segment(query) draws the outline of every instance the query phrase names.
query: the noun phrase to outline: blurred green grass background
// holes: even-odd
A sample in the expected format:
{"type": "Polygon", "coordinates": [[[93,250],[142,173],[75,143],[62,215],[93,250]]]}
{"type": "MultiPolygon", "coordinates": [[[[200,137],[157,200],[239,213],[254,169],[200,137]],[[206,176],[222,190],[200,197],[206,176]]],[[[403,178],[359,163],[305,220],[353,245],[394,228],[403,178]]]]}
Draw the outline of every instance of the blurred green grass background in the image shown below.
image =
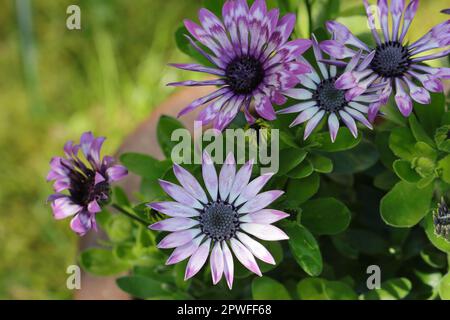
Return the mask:
{"type": "MultiPolygon", "coordinates": [[[[54,221],[45,200],[51,192],[50,185],[45,182],[49,159],[56,154],[62,154],[61,147],[67,139],[78,139],[81,133],[88,130],[108,137],[104,152],[113,153],[124,137],[136,127],[156,105],[165,99],[171,91],[164,83],[191,77],[188,73],[181,73],[167,66],[168,62],[182,62],[190,60],[176,49],[173,34],[185,17],[194,19],[201,0],[141,0],[137,1],[113,0],[51,1],[12,0],[3,2],[0,12],[0,106],[0,163],[0,299],[68,299],[73,293],[65,288],[66,267],[76,261],[77,237],[68,229],[68,221],[54,221]],[[80,5],[82,30],[67,30],[66,25],[66,8],[72,4],[80,5]]],[[[413,39],[427,31],[435,24],[444,20],[445,16],[438,13],[441,8],[450,7],[450,0],[428,0],[421,3],[419,14],[412,27],[413,39]]],[[[359,0],[350,1],[360,4],[359,0]]]]}

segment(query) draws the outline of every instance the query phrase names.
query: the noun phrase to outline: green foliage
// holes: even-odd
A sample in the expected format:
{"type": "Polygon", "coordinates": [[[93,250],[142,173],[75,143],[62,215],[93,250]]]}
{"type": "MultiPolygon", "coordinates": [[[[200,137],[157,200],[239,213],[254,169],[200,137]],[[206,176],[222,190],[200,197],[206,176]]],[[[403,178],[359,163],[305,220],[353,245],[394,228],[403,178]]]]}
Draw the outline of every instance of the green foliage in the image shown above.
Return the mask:
{"type": "Polygon", "coordinates": [[[254,300],[290,300],[291,298],[287,290],[284,285],[277,281],[268,277],[263,277],[261,278],[255,278],[252,283],[252,294],[254,300]]]}
{"type": "Polygon", "coordinates": [[[284,228],[289,237],[289,246],[292,254],[297,262],[304,271],[311,276],[317,276],[322,272],[323,266],[323,262],[319,246],[313,235],[303,226],[294,222],[284,223],[284,228]]]}
{"type": "Polygon", "coordinates": [[[166,158],[170,158],[171,156],[172,148],[178,143],[172,141],[171,136],[172,136],[172,132],[178,129],[185,129],[181,122],[176,119],[172,117],[166,116],[162,116],[159,120],[157,127],[157,136],[158,142],[166,158]]]}
{"type": "Polygon", "coordinates": [[[80,263],[83,268],[90,273],[95,275],[102,276],[115,275],[121,272],[128,270],[131,266],[129,264],[125,263],[117,258],[112,251],[104,249],[94,248],[89,249],[81,253],[80,258],[80,263]]]}
{"type": "Polygon", "coordinates": [[[362,298],[365,300],[399,300],[405,298],[410,292],[412,288],[411,282],[406,278],[399,278],[395,279],[391,279],[386,281],[381,284],[381,288],[370,291],[368,293],[364,294],[362,298]]]}
{"type": "Polygon", "coordinates": [[[299,299],[304,300],[355,300],[358,298],[356,294],[350,286],[344,282],[340,281],[329,281],[325,279],[319,278],[307,278],[300,281],[297,286],[297,292],[299,299]]]}

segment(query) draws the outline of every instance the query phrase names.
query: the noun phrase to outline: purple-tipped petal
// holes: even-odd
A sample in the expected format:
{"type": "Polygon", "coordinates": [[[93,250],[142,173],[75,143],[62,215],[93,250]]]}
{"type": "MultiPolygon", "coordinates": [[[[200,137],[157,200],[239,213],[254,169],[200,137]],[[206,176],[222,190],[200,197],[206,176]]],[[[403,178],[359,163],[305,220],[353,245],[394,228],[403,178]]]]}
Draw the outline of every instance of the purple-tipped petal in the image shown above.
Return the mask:
{"type": "Polygon", "coordinates": [[[409,88],[409,93],[412,98],[417,102],[421,104],[428,104],[431,102],[431,98],[429,92],[425,89],[416,85],[410,80],[406,77],[402,77],[407,84],[409,88]]]}
{"type": "Polygon", "coordinates": [[[233,203],[235,199],[239,196],[242,190],[247,186],[251,176],[253,165],[253,160],[250,160],[243,165],[236,174],[232,187],[231,187],[229,196],[228,201],[231,203],[233,203]]]}
{"type": "Polygon", "coordinates": [[[225,160],[225,162],[222,167],[219,176],[219,190],[220,198],[223,200],[227,200],[230,191],[233,184],[236,172],[236,166],[233,153],[229,153],[225,160]]]}
{"type": "Polygon", "coordinates": [[[177,202],[178,202],[187,206],[192,207],[198,209],[202,209],[203,205],[183,188],[177,185],[167,181],[161,180],[159,180],[159,183],[163,190],[172,198],[177,202]]]}
{"type": "Polygon", "coordinates": [[[185,169],[178,165],[179,164],[174,164],[173,171],[177,179],[186,191],[190,193],[194,197],[203,203],[207,203],[208,201],[207,197],[204,191],[199,183],[194,176],[185,169]]]}
{"type": "Polygon", "coordinates": [[[114,165],[106,170],[106,173],[110,182],[112,182],[120,180],[127,176],[128,172],[127,168],[123,167],[125,166],[118,165],[114,165]]]}
{"type": "Polygon", "coordinates": [[[419,0],[411,0],[406,9],[404,15],[404,16],[401,35],[399,39],[401,43],[404,39],[413,19],[414,18],[419,4],[419,0]]]}
{"type": "Polygon", "coordinates": [[[222,244],[222,248],[224,259],[224,273],[226,280],[228,286],[231,291],[233,283],[234,277],[234,263],[232,255],[230,250],[227,245],[225,241],[223,241],[222,244]]]}
{"type": "Polygon", "coordinates": [[[346,44],[354,46],[366,51],[369,51],[369,49],[366,44],[365,44],[351,33],[351,32],[347,27],[340,23],[336,21],[327,21],[326,24],[327,30],[332,34],[333,34],[335,40],[343,44],[346,44]]]}
{"type": "Polygon", "coordinates": [[[199,216],[199,211],[195,210],[195,209],[182,204],[177,202],[156,202],[148,204],[149,207],[155,210],[165,214],[172,217],[183,217],[187,218],[192,217],[199,216]]]}
{"type": "Polygon", "coordinates": [[[92,227],[92,221],[88,213],[79,213],[71,220],[70,225],[71,229],[79,235],[82,236],[86,234],[92,227]]]}
{"type": "Polygon", "coordinates": [[[306,109],[299,114],[290,125],[290,127],[292,127],[307,121],[314,117],[319,111],[320,109],[316,106],[314,106],[306,109]]]}
{"type": "Polygon", "coordinates": [[[346,113],[347,113],[352,117],[360,122],[368,128],[371,129],[373,129],[373,127],[370,122],[366,119],[364,115],[358,111],[348,107],[345,107],[344,109],[346,113]]]}
{"type": "Polygon", "coordinates": [[[199,224],[200,223],[196,220],[185,218],[177,217],[179,218],[171,218],[159,221],[149,226],[150,230],[163,231],[167,231],[174,232],[189,229],[199,224]]]}
{"type": "Polygon", "coordinates": [[[241,224],[241,229],[246,232],[262,240],[269,241],[286,240],[290,238],[280,229],[272,225],[264,224],[246,223],[241,224]]]}
{"type": "Polygon", "coordinates": [[[182,246],[176,248],[172,253],[166,262],[166,265],[170,265],[175,264],[186,259],[191,256],[194,252],[196,252],[200,244],[204,237],[204,236],[200,235],[200,236],[182,246]]]}
{"type": "Polygon", "coordinates": [[[227,82],[223,79],[215,79],[213,80],[206,80],[202,81],[188,80],[185,81],[168,83],[167,86],[179,87],[180,86],[218,86],[225,85],[226,83],[227,82]]]}
{"type": "Polygon", "coordinates": [[[282,109],[279,110],[278,113],[281,114],[298,113],[317,106],[317,101],[313,100],[312,101],[302,102],[304,103],[299,103],[289,107],[282,109]]]}
{"type": "Polygon", "coordinates": [[[289,216],[289,214],[285,213],[285,212],[273,209],[264,209],[259,211],[247,214],[241,217],[240,220],[242,222],[247,222],[261,224],[271,224],[285,218],[289,216]]]}
{"type": "Polygon", "coordinates": [[[205,96],[195,100],[189,105],[182,110],[180,112],[178,115],[179,117],[187,113],[188,113],[202,105],[208,102],[221,96],[229,91],[229,87],[225,87],[217,90],[205,96]]]}
{"type": "Polygon", "coordinates": [[[100,206],[96,200],[94,200],[90,202],[87,207],[89,213],[95,213],[93,214],[100,212],[102,210],[100,206]]]}
{"type": "Polygon", "coordinates": [[[230,241],[231,247],[236,257],[246,268],[259,276],[262,276],[262,274],[257,263],[252,254],[241,242],[233,238],[230,241]]]}
{"type": "Polygon", "coordinates": [[[264,208],[273,202],[281,196],[284,192],[285,191],[275,190],[271,190],[273,191],[269,191],[261,193],[257,195],[244,204],[238,211],[240,213],[249,213],[258,211],[264,208]]]}
{"type": "Polygon", "coordinates": [[[242,191],[237,199],[233,205],[238,206],[243,203],[256,196],[259,192],[265,185],[270,179],[273,175],[273,173],[266,173],[256,178],[247,185],[242,191]]]}
{"type": "Polygon", "coordinates": [[[267,249],[261,244],[247,235],[243,233],[239,232],[237,232],[237,236],[243,245],[244,244],[255,257],[269,264],[276,265],[275,261],[273,257],[267,249]]]}
{"type": "Polygon", "coordinates": [[[304,140],[306,140],[317,126],[325,115],[325,111],[323,110],[321,110],[315,114],[308,122],[305,128],[304,135],[304,140]]]}
{"type": "Polygon", "coordinates": [[[378,12],[382,30],[384,37],[386,43],[390,40],[389,31],[389,26],[388,19],[389,11],[388,7],[387,0],[378,0],[378,12]]]}
{"type": "Polygon", "coordinates": [[[348,48],[344,45],[335,40],[326,40],[320,43],[320,48],[325,52],[331,56],[338,59],[343,59],[347,58],[352,57],[356,54],[356,52],[348,48]]]}
{"type": "Polygon", "coordinates": [[[313,95],[314,94],[310,91],[305,89],[301,89],[293,88],[295,89],[290,89],[283,92],[283,94],[291,98],[299,100],[307,100],[312,99],[313,95]]]}
{"type": "Polygon", "coordinates": [[[267,120],[272,120],[276,119],[276,115],[274,109],[270,100],[268,97],[261,94],[260,94],[255,97],[255,109],[258,114],[263,118],[267,120]]]}
{"type": "Polygon", "coordinates": [[[185,280],[187,280],[192,277],[197,273],[198,273],[205,263],[208,257],[211,241],[210,239],[207,239],[197,250],[190,258],[185,272],[185,280]]]}
{"type": "Polygon", "coordinates": [[[177,64],[173,63],[175,64],[169,64],[169,65],[179,69],[198,72],[207,73],[220,76],[225,76],[225,71],[215,68],[207,67],[197,64],[177,64]]]}
{"type": "Polygon", "coordinates": [[[381,41],[379,36],[377,30],[375,23],[375,17],[372,11],[372,9],[367,0],[363,0],[363,3],[365,7],[366,13],[368,20],[367,20],[373,36],[376,41],[377,45],[381,44],[381,41]]]}
{"type": "Polygon", "coordinates": [[[213,201],[216,201],[217,197],[218,189],[218,179],[215,167],[213,162],[210,156],[207,151],[204,151],[203,155],[202,170],[203,179],[206,187],[213,201]]]}
{"type": "Polygon", "coordinates": [[[373,103],[369,106],[368,115],[368,120],[372,123],[373,123],[378,114],[381,107],[381,103],[377,102],[378,103],[373,103]]]}
{"type": "Polygon", "coordinates": [[[331,140],[334,143],[336,139],[339,129],[339,120],[335,113],[331,113],[328,118],[328,124],[331,140]]]}
{"type": "Polygon", "coordinates": [[[354,137],[357,138],[358,134],[358,132],[356,124],[353,118],[346,112],[341,110],[340,112],[339,110],[339,115],[354,137]]]}
{"type": "Polygon", "coordinates": [[[158,243],[157,247],[161,249],[163,249],[179,247],[193,240],[193,239],[202,231],[198,228],[194,229],[190,229],[171,233],[165,237],[158,243]]]}
{"type": "Polygon", "coordinates": [[[75,215],[83,209],[80,205],[73,203],[71,199],[67,196],[65,197],[61,197],[54,200],[51,205],[53,212],[53,214],[54,218],[58,220],[63,219],[67,217],[75,215]]]}
{"type": "Polygon", "coordinates": [[[224,269],[224,260],[223,251],[222,251],[220,242],[216,242],[212,250],[210,260],[211,272],[213,283],[214,285],[218,283],[222,277],[224,269]]]}
{"type": "Polygon", "coordinates": [[[395,100],[398,107],[403,116],[407,117],[411,114],[412,110],[413,107],[411,98],[409,96],[404,89],[403,85],[399,79],[397,78],[395,82],[396,84],[396,91],[395,100]]]}
{"type": "Polygon", "coordinates": [[[398,38],[398,34],[401,22],[401,18],[405,7],[405,1],[403,0],[391,0],[391,5],[390,10],[392,17],[392,26],[393,24],[392,31],[392,40],[396,41],[398,38]]]}

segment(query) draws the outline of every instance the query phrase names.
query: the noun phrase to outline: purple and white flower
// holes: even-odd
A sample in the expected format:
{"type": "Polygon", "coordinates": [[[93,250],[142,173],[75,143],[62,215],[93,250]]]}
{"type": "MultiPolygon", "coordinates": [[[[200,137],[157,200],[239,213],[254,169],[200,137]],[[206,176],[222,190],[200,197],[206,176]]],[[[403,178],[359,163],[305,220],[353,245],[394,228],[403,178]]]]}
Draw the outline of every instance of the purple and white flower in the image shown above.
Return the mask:
{"type": "Polygon", "coordinates": [[[217,79],[202,81],[185,81],[168,84],[174,86],[207,86],[214,85],[219,87],[216,91],[194,101],[181,111],[179,115],[183,115],[204,104],[210,103],[199,115],[197,119],[205,125],[212,123],[215,129],[222,130],[228,126],[242,108],[248,122],[252,123],[256,120],[249,110],[252,104],[260,117],[269,120],[275,120],[276,116],[272,103],[282,104],[286,101],[279,91],[294,87],[298,82],[296,75],[309,71],[308,67],[294,60],[311,46],[310,40],[302,39],[287,42],[295,25],[295,15],[288,14],[279,19],[279,9],[273,9],[268,11],[264,0],[255,0],[253,5],[249,8],[246,0],[228,0],[223,7],[223,23],[216,15],[204,8],[199,11],[199,18],[201,26],[189,20],[185,20],[184,24],[196,41],[186,35],[192,46],[211,63],[212,67],[195,64],[172,64],[176,68],[210,74],[218,77],[217,79]]]}
{"type": "Polygon", "coordinates": [[[353,57],[360,49],[363,53],[362,57],[370,60],[364,68],[358,68],[341,76],[336,84],[339,89],[350,89],[350,95],[356,96],[374,83],[381,86],[379,103],[372,103],[368,117],[372,122],[381,106],[386,103],[394,91],[396,103],[400,111],[405,117],[409,116],[413,108],[413,100],[421,104],[430,104],[430,92],[443,92],[443,84],[441,80],[450,78],[450,68],[431,68],[423,62],[447,56],[450,52],[450,19],[434,27],[423,36],[413,43],[407,43],[406,35],[419,5],[419,0],[411,0],[407,6],[404,0],[392,0],[389,7],[387,0],[378,0],[378,16],[381,26],[382,34],[380,35],[375,27],[374,16],[367,0],[363,0],[368,18],[369,25],[376,44],[375,48],[369,47],[350,32],[347,27],[335,21],[327,21],[327,28],[333,36],[333,40],[328,40],[321,43],[321,48],[335,58],[342,59],[353,57]],[[392,20],[392,28],[389,28],[389,14],[392,20]],[[434,53],[428,53],[434,49],[444,49],[434,53]]]}
{"type": "Polygon", "coordinates": [[[265,208],[283,194],[283,191],[276,190],[260,192],[273,174],[263,174],[250,182],[253,164],[252,160],[247,162],[237,171],[234,155],[229,154],[218,174],[209,153],[203,152],[202,174],[206,192],[195,177],[176,163],[172,169],[181,186],[161,179],[159,184],[174,201],[164,202],[157,202],[149,204],[151,208],[171,217],[153,224],[149,228],[160,231],[171,232],[159,242],[158,247],[166,249],[175,248],[165,264],[169,265],[174,264],[189,258],[185,274],[185,281],[199,272],[210,255],[210,263],[213,284],[217,284],[224,274],[228,287],[232,289],[234,268],[233,255],[247,268],[261,277],[261,272],[257,263],[255,257],[269,264],[275,264],[274,259],[268,250],[253,237],[267,241],[274,241],[288,239],[287,235],[281,230],[271,224],[288,216],[285,212],[265,208]]]}
{"type": "Polygon", "coordinates": [[[71,141],[67,142],[64,147],[65,157],[53,157],[50,163],[51,169],[47,176],[47,181],[54,181],[53,188],[56,193],[51,195],[49,198],[55,219],[63,219],[69,217],[73,217],[70,224],[72,230],[78,234],[83,235],[91,229],[97,230],[95,215],[101,211],[101,207],[109,201],[110,195],[110,184],[125,177],[128,173],[126,168],[120,165],[114,165],[114,160],[111,156],[100,157],[100,151],[105,138],[101,137],[95,138],[91,132],[86,132],[81,136],[80,144],[75,144],[71,141]],[[83,161],[78,155],[80,149],[86,161],[83,161]],[[66,189],[69,193],[63,193],[66,189]]]}
{"type": "MultiPolygon", "coordinates": [[[[379,97],[376,92],[376,88],[366,89],[357,96],[350,95],[349,91],[335,88],[336,81],[339,76],[337,68],[334,64],[346,67],[345,72],[351,72],[360,68],[364,68],[367,63],[367,59],[362,59],[362,53],[356,54],[348,64],[340,62],[334,61],[328,66],[323,63],[324,59],[316,39],[313,34],[313,47],[317,65],[320,71],[320,74],[310,65],[311,72],[303,75],[298,76],[301,84],[301,88],[295,88],[287,90],[283,94],[293,99],[300,101],[292,106],[279,110],[279,114],[300,113],[290,125],[294,126],[307,122],[304,132],[305,141],[322,120],[326,117],[332,142],[335,141],[340,125],[341,120],[347,127],[356,139],[358,132],[356,120],[372,130],[372,124],[367,120],[366,116],[370,104],[379,100],[379,97]]],[[[309,64],[304,58],[299,57],[302,63],[309,64]]]]}

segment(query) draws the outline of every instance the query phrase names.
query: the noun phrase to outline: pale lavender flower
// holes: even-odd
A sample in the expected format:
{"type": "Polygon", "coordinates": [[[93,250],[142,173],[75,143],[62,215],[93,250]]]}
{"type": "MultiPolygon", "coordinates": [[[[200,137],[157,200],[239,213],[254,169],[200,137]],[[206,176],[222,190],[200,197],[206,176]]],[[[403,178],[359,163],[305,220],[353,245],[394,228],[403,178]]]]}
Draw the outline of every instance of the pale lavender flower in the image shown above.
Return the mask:
{"type": "Polygon", "coordinates": [[[69,217],[73,217],[70,225],[72,230],[78,234],[83,235],[92,228],[97,231],[95,215],[101,211],[101,206],[109,201],[110,193],[110,183],[121,179],[127,175],[127,169],[120,165],[114,165],[114,160],[110,155],[100,159],[100,151],[105,138],[101,137],[95,138],[91,132],[85,132],[80,139],[80,144],[75,144],[71,141],[67,142],[64,147],[65,157],[53,157],[50,163],[51,169],[48,174],[47,181],[54,181],[53,188],[56,193],[50,196],[49,198],[55,219],[63,219],[69,217]],[[83,161],[78,155],[80,149],[86,161],[83,161]],[[68,193],[63,193],[66,189],[68,193]]]}
{"type": "MultiPolygon", "coordinates": [[[[336,88],[335,83],[339,75],[335,64],[346,67],[345,72],[351,72],[358,67],[360,68],[366,66],[367,58],[360,62],[362,53],[356,54],[348,64],[335,61],[330,61],[330,67],[321,62],[326,61],[322,54],[316,39],[313,34],[313,46],[316,63],[319,67],[320,73],[318,72],[310,65],[311,72],[303,75],[299,76],[301,88],[295,88],[287,90],[283,94],[300,102],[291,106],[278,111],[279,114],[300,113],[290,125],[295,126],[305,122],[307,123],[304,131],[304,139],[307,139],[312,132],[323,119],[327,118],[329,130],[332,142],[335,141],[340,125],[341,120],[347,127],[356,139],[358,132],[356,121],[360,122],[372,130],[372,124],[367,120],[366,115],[371,103],[378,101],[379,97],[376,92],[377,88],[372,88],[364,90],[360,95],[353,97],[348,97],[348,91],[336,88]]],[[[308,63],[303,57],[298,58],[304,63],[308,63]]]]}
{"type": "Polygon", "coordinates": [[[219,77],[218,79],[202,81],[186,81],[168,84],[174,86],[207,86],[214,85],[220,87],[216,91],[194,101],[180,112],[180,116],[204,104],[210,103],[199,115],[197,119],[205,125],[212,123],[214,127],[219,130],[226,128],[242,108],[248,122],[252,123],[256,120],[250,112],[250,107],[253,102],[257,114],[264,119],[273,120],[276,116],[272,103],[281,104],[286,101],[279,91],[295,86],[299,80],[294,76],[309,71],[305,65],[294,60],[310,47],[310,41],[303,38],[287,42],[295,25],[295,15],[288,14],[279,19],[279,9],[273,9],[268,11],[264,0],[255,0],[253,5],[249,8],[246,0],[228,0],[223,7],[223,22],[211,12],[206,9],[200,9],[199,16],[201,26],[189,20],[185,20],[184,24],[197,42],[186,35],[193,47],[211,63],[212,67],[203,66],[198,64],[173,64],[173,66],[181,69],[206,73],[219,77]]]}
{"type": "Polygon", "coordinates": [[[407,7],[404,0],[392,0],[389,7],[386,0],[378,0],[378,14],[382,31],[382,36],[377,32],[374,21],[374,17],[367,0],[363,0],[368,18],[369,25],[376,44],[375,48],[371,48],[356,37],[343,25],[335,21],[327,22],[327,28],[333,35],[333,40],[328,40],[321,43],[321,48],[335,58],[342,59],[353,57],[359,49],[363,51],[363,58],[371,58],[370,62],[363,68],[358,68],[341,76],[335,84],[339,89],[351,89],[349,94],[352,98],[358,95],[372,84],[382,85],[380,92],[380,102],[372,104],[369,111],[369,118],[372,122],[382,104],[386,104],[393,91],[396,103],[401,112],[405,117],[409,116],[413,107],[413,100],[421,104],[430,104],[430,92],[443,92],[443,84],[441,80],[450,78],[450,68],[431,68],[423,62],[447,56],[450,52],[450,19],[434,27],[423,36],[413,43],[408,43],[405,37],[418,8],[419,0],[411,0],[407,7]],[[389,28],[389,14],[392,20],[392,29],[389,28]],[[434,53],[428,53],[433,49],[444,49],[434,53]]]}
{"type": "Polygon", "coordinates": [[[229,154],[218,175],[209,153],[203,152],[202,174],[207,193],[194,176],[177,164],[173,166],[173,171],[181,186],[160,179],[160,185],[174,201],[170,202],[157,202],[149,204],[151,208],[171,217],[151,225],[150,229],[171,232],[157,244],[159,248],[175,248],[165,264],[169,265],[174,264],[189,258],[185,274],[185,281],[199,272],[210,255],[210,263],[213,284],[217,284],[224,275],[231,290],[233,282],[234,265],[232,253],[248,269],[260,276],[261,272],[257,263],[255,257],[269,264],[275,264],[274,259],[268,250],[252,237],[268,241],[274,241],[288,239],[287,234],[271,224],[288,216],[285,212],[265,208],[284,193],[277,190],[260,192],[273,174],[264,174],[249,182],[254,162],[250,161],[237,170],[233,154],[229,154]]]}

